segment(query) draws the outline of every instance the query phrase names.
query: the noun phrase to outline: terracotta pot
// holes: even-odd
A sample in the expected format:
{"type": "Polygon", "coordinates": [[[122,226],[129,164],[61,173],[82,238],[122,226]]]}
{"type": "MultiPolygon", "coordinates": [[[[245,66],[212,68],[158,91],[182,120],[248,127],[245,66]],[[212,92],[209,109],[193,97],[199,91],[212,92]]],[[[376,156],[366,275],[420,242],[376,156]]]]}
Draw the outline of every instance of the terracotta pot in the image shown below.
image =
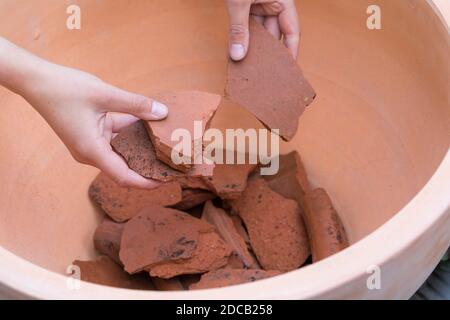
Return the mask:
{"type": "MultiPolygon", "coordinates": [[[[368,30],[366,26],[368,0],[299,0],[303,31],[302,47],[299,61],[318,93],[318,99],[301,120],[299,133],[292,143],[283,146],[285,150],[299,149],[314,184],[327,188],[341,214],[353,245],[341,253],[312,266],[267,280],[240,286],[205,291],[168,293],[121,290],[85,283],[76,291],[67,286],[66,268],[74,258],[85,259],[95,256],[91,237],[101,215],[87,197],[88,186],[97,170],[76,163],[39,115],[19,97],[0,87],[0,182],[0,286],[7,296],[43,298],[135,298],[139,299],[178,298],[409,298],[432,271],[450,243],[450,111],[448,91],[449,33],[450,8],[447,0],[377,1],[382,10],[382,30],[368,30]],[[369,290],[366,283],[374,264],[381,268],[381,290],[369,290]]],[[[224,1],[136,1],[131,7],[128,1],[74,1],[82,7],[82,29],[72,31],[65,29],[67,1],[26,1],[2,0],[0,11],[9,13],[0,20],[0,33],[24,47],[53,61],[83,69],[98,75],[107,81],[133,91],[150,94],[163,89],[198,89],[220,93],[224,88],[226,64],[227,22],[224,1]]],[[[242,110],[234,110],[233,118],[247,117],[242,110]]]]}

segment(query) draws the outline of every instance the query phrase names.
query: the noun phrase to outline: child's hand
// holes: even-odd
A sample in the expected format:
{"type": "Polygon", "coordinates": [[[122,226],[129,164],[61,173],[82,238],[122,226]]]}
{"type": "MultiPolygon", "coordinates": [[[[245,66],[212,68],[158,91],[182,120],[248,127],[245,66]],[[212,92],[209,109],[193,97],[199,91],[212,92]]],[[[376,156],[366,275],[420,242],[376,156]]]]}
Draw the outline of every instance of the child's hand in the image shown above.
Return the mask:
{"type": "Polygon", "coordinates": [[[227,0],[230,22],[229,47],[230,57],[236,61],[242,60],[247,54],[249,42],[249,18],[251,14],[260,22],[264,24],[265,28],[275,37],[280,40],[283,35],[283,40],[287,48],[291,51],[294,58],[297,58],[300,36],[300,30],[297,12],[294,0],[227,0]]]}
{"type": "Polygon", "coordinates": [[[165,118],[168,112],[167,107],[149,98],[118,89],[89,74],[76,70],[40,61],[39,76],[30,82],[23,94],[24,98],[43,116],[65,144],[75,159],[79,162],[97,167],[110,176],[122,186],[145,188],[151,188],[157,185],[157,182],[146,179],[129,169],[124,160],[111,149],[110,142],[114,135],[126,126],[139,119],[150,120],[159,120],[165,118]]]}

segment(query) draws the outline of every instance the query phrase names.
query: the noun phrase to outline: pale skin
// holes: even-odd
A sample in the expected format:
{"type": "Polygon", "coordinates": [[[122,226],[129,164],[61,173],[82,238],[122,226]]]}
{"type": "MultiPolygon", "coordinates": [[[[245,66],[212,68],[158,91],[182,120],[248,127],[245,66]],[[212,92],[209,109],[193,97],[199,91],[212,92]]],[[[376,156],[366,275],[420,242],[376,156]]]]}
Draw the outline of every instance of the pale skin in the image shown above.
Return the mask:
{"type": "MultiPolygon", "coordinates": [[[[44,118],[66,146],[76,161],[96,167],[111,177],[121,186],[140,188],[155,188],[158,182],[144,178],[130,169],[122,158],[113,151],[110,145],[111,139],[124,128],[139,119],[157,121],[167,117],[169,111],[165,105],[151,98],[126,91],[108,84],[93,75],[85,72],[51,63],[32,54],[5,39],[0,37],[0,84],[24,98],[44,118]]],[[[252,14],[270,33],[279,39],[283,38],[285,44],[296,59],[300,34],[294,0],[226,0],[230,19],[229,46],[231,59],[238,61],[244,59],[248,51],[249,34],[248,29],[248,21],[252,14]]]]}

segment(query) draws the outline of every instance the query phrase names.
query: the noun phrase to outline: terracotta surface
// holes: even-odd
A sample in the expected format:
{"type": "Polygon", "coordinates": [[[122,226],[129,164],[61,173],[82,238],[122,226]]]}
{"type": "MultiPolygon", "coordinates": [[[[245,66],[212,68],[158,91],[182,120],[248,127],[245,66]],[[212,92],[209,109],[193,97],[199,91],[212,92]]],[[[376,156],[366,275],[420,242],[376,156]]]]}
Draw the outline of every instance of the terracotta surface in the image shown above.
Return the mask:
{"type": "Polygon", "coordinates": [[[114,287],[138,290],[153,290],[154,288],[149,277],[143,274],[130,276],[130,275],[123,271],[123,269],[111,259],[105,256],[100,256],[94,261],[74,261],[72,265],[78,266],[80,269],[81,280],[98,284],[114,287]]]}
{"type": "Polygon", "coordinates": [[[208,188],[203,181],[202,177],[212,176],[214,165],[210,165],[204,164],[193,166],[188,172],[184,173],[171,167],[159,160],[158,160],[154,146],[149,137],[143,122],[139,121],[126,128],[117,135],[111,142],[113,149],[123,157],[131,169],[132,169],[144,177],[165,182],[174,181],[178,181],[182,187],[193,188],[199,188],[201,187],[208,188]]]}
{"type": "Polygon", "coordinates": [[[124,188],[117,185],[114,181],[101,172],[92,183],[89,189],[89,195],[91,199],[98,203],[105,212],[114,220],[118,222],[124,222],[131,218],[147,205],[153,205],[170,206],[179,203],[182,199],[182,191],[179,183],[173,182],[162,183],[159,187],[149,190],[144,190],[129,188],[124,188]]]}
{"type": "MultiPolygon", "coordinates": [[[[409,298],[426,279],[450,245],[450,201],[446,190],[450,190],[450,109],[448,105],[448,76],[449,34],[445,19],[450,18],[450,5],[447,0],[376,1],[382,8],[382,31],[370,31],[365,26],[367,6],[375,3],[368,0],[303,0],[298,2],[303,31],[299,63],[319,96],[301,118],[298,133],[290,143],[282,145],[283,151],[299,150],[313,187],[323,186],[329,193],[348,233],[351,247],[312,266],[266,280],[235,287],[187,292],[130,291],[83,283],[80,290],[68,290],[65,270],[74,258],[91,261],[96,255],[91,237],[103,217],[89,199],[86,191],[98,171],[76,163],[46,123],[20,98],[0,87],[0,151],[0,175],[2,183],[0,198],[0,290],[14,297],[55,298],[197,299],[238,298],[266,299],[271,298],[409,298]],[[382,290],[369,290],[366,285],[369,265],[379,265],[382,272],[382,290]],[[443,10],[441,16],[433,2],[443,10]]],[[[0,12],[9,12],[0,21],[1,34],[22,46],[53,61],[86,70],[116,85],[140,93],[174,90],[199,90],[222,94],[226,79],[227,18],[223,1],[137,1],[130,6],[129,1],[77,0],[83,9],[82,30],[70,31],[65,28],[67,4],[63,1],[38,0],[26,1],[2,0],[0,4],[0,12]],[[41,36],[34,40],[36,30],[41,36]]],[[[250,120],[249,112],[236,107],[232,109],[218,109],[216,123],[222,125],[231,114],[234,125],[241,126],[250,120]]]]}
{"type": "Polygon", "coordinates": [[[210,272],[202,276],[199,282],[190,286],[191,290],[214,288],[230,286],[245,283],[252,282],[263,279],[276,276],[281,273],[277,271],[251,270],[237,270],[221,269],[216,271],[210,272]]]}
{"type": "Polygon", "coordinates": [[[187,171],[190,169],[195,158],[195,146],[202,148],[202,134],[195,137],[194,122],[200,122],[203,134],[207,126],[217,109],[221,100],[221,96],[205,92],[195,91],[180,91],[176,92],[167,92],[154,95],[155,99],[165,104],[169,110],[169,115],[164,121],[150,121],[145,123],[157,154],[158,159],[178,170],[187,171]],[[180,157],[185,161],[181,164],[175,164],[171,158],[173,149],[179,142],[178,140],[172,141],[172,133],[179,129],[186,129],[191,135],[191,149],[189,149],[187,154],[180,153],[180,157]]]}
{"type": "Polygon", "coordinates": [[[238,62],[230,61],[228,67],[228,74],[226,90],[226,96],[249,110],[270,129],[278,129],[281,137],[286,140],[291,140],[297,132],[298,124],[298,118],[303,114],[305,107],[311,104],[316,95],[314,90],[304,76],[300,68],[286,47],[276,39],[258,23],[254,19],[250,19],[249,27],[250,35],[250,41],[248,53],[246,59],[238,62]]]}
{"type": "Polygon", "coordinates": [[[265,180],[260,178],[250,179],[247,189],[246,189],[240,199],[230,201],[232,212],[239,215],[242,219],[248,232],[252,248],[262,268],[266,270],[291,271],[296,269],[303,265],[310,254],[310,250],[307,235],[301,215],[300,207],[295,200],[287,199],[272,191],[265,180]]]}
{"type": "Polygon", "coordinates": [[[334,208],[331,200],[325,190],[321,189],[316,189],[306,194],[305,201],[304,219],[310,243],[313,262],[314,263],[324,259],[343,250],[349,246],[345,229],[343,227],[338,214],[334,208]]]}
{"type": "Polygon", "coordinates": [[[177,291],[184,290],[184,286],[183,285],[177,278],[170,279],[152,278],[152,282],[155,287],[157,290],[166,291],[177,291]]]}
{"type": "Polygon", "coordinates": [[[209,200],[216,198],[216,196],[212,193],[208,191],[200,189],[186,189],[182,191],[182,200],[177,204],[173,207],[175,208],[182,211],[188,210],[193,208],[209,200]]]}
{"type": "MultiPolygon", "coordinates": [[[[220,235],[232,249],[234,254],[235,254],[245,268],[259,268],[258,263],[249,251],[245,239],[237,229],[232,219],[223,209],[215,207],[211,201],[208,201],[204,206],[202,218],[216,227],[218,232],[220,235]]],[[[235,262],[231,262],[231,264],[235,265],[235,262]]]]}
{"type": "Polygon", "coordinates": [[[120,260],[119,256],[122,234],[123,234],[124,224],[114,222],[107,218],[96,228],[94,235],[94,246],[98,253],[102,254],[107,256],[115,262],[119,264],[123,264],[120,260]]]}

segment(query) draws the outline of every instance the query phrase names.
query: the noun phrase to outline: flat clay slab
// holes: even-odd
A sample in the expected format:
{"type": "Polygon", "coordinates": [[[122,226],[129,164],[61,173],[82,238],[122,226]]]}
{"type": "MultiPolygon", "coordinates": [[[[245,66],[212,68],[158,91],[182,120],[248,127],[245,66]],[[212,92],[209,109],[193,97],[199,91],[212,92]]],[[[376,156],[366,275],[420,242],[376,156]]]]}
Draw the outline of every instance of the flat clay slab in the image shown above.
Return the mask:
{"type": "Polygon", "coordinates": [[[306,209],[304,213],[305,222],[308,232],[311,247],[313,262],[314,263],[324,259],[343,250],[349,246],[349,244],[344,227],[339,216],[334,207],[330,198],[324,189],[319,188],[314,190],[306,195],[306,209]]]}
{"type": "Polygon", "coordinates": [[[77,260],[73,262],[73,265],[78,266],[80,269],[81,280],[102,285],[128,289],[141,290],[155,290],[149,276],[145,274],[134,275],[132,276],[123,271],[121,267],[108,257],[102,256],[93,261],[81,261],[77,260]]]}
{"type": "Polygon", "coordinates": [[[206,127],[215,113],[221,101],[221,96],[215,94],[197,91],[177,91],[175,92],[166,92],[153,95],[155,99],[165,104],[169,110],[169,114],[167,118],[161,121],[149,121],[145,124],[156,151],[157,158],[168,165],[178,170],[187,171],[191,168],[194,157],[194,145],[202,146],[202,136],[194,137],[194,121],[200,121],[202,126],[202,132],[204,132],[206,127]],[[172,133],[178,129],[185,129],[191,134],[192,140],[191,148],[187,154],[178,154],[184,159],[185,164],[174,164],[171,158],[173,149],[180,142],[171,140],[172,133]]]}
{"type": "Polygon", "coordinates": [[[308,239],[301,214],[299,206],[296,201],[285,198],[272,190],[264,179],[260,178],[249,179],[247,188],[240,199],[229,202],[234,213],[239,215],[242,219],[247,229],[253,250],[262,268],[266,270],[270,270],[289,271],[297,269],[306,261],[310,254],[308,239]]]}
{"type": "Polygon", "coordinates": [[[215,207],[211,201],[207,201],[204,207],[202,218],[216,227],[217,231],[220,235],[232,249],[234,255],[230,258],[229,265],[234,268],[240,264],[233,261],[236,256],[243,266],[248,269],[259,269],[258,263],[249,251],[246,242],[237,229],[231,217],[223,209],[215,207]]]}
{"type": "Polygon", "coordinates": [[[284,45],[265,30],[263,26],[257,23],[254,19],[250,19],[250,42],[248,54],[244,60],[237,62],[230,60],[228,66],[228,78],[225,92],[227,97],[245,107],[256,117],[270,129],[279,129],[279,134],[283,139],[288,141],[292,139],[297,131],[299,118],[307,106],[312,103],[316,95],[314,90],[305,78],[297,63],[284,45]]]}
{"type": "Polygon", "coordinates": [[[183,188],[208,188],[205,184],[202,177],[212,176],[214,165],[194,165],[188,172],[184,173],[174,169],[156,158],[156,151],[150,139],[142,121],[138,121],[124,129],[112,140],[111,144],[114,150],[124,158],[130,168],[144,177],[164,182],[178,181],[183,188]]]}
{"type": "Polygon", "coordinates": [[[222,269],[204,274],[201,278],[199,282],[194,284],[189,287],[190,290],[194,290],[216,288],[229,286],[252,282],[276,276],[282,274],[278,271],[250,270],[240,269],[242,270],[234,269],[222,269]]]}
{"type": "Polygon", "coordinates": [[[94,234],[94,247],[100,254],[105,255],[112,259],[115,262],[120,265],[122,265],[119,256],[121,239],[124,227],[124,223],[118,223],[106,218],[97,228],[94,234]]]}
{"type": "Polygon", "coordinates": [[[204,203],[217,197],[214,193],[205,190],[199,189],[184,189],[182,192],[182,200],[174,206],[174,208],[183,211],[189,210],[204,203]]]}
{"type": "Polygon", "coordinates": [[[180,184],[176,182],[161,183],[158,187],[149,190],[143,189],[124,188],[116,184],[113,180],[103,173],[100,173],[92,183],[89,189],[89,195],[91,199],[99,204],[109,217],[118,222],[123,222],[129,220],[147,205],[151,205],[172,206],[182,200],[182,192],[180,184]]]}

